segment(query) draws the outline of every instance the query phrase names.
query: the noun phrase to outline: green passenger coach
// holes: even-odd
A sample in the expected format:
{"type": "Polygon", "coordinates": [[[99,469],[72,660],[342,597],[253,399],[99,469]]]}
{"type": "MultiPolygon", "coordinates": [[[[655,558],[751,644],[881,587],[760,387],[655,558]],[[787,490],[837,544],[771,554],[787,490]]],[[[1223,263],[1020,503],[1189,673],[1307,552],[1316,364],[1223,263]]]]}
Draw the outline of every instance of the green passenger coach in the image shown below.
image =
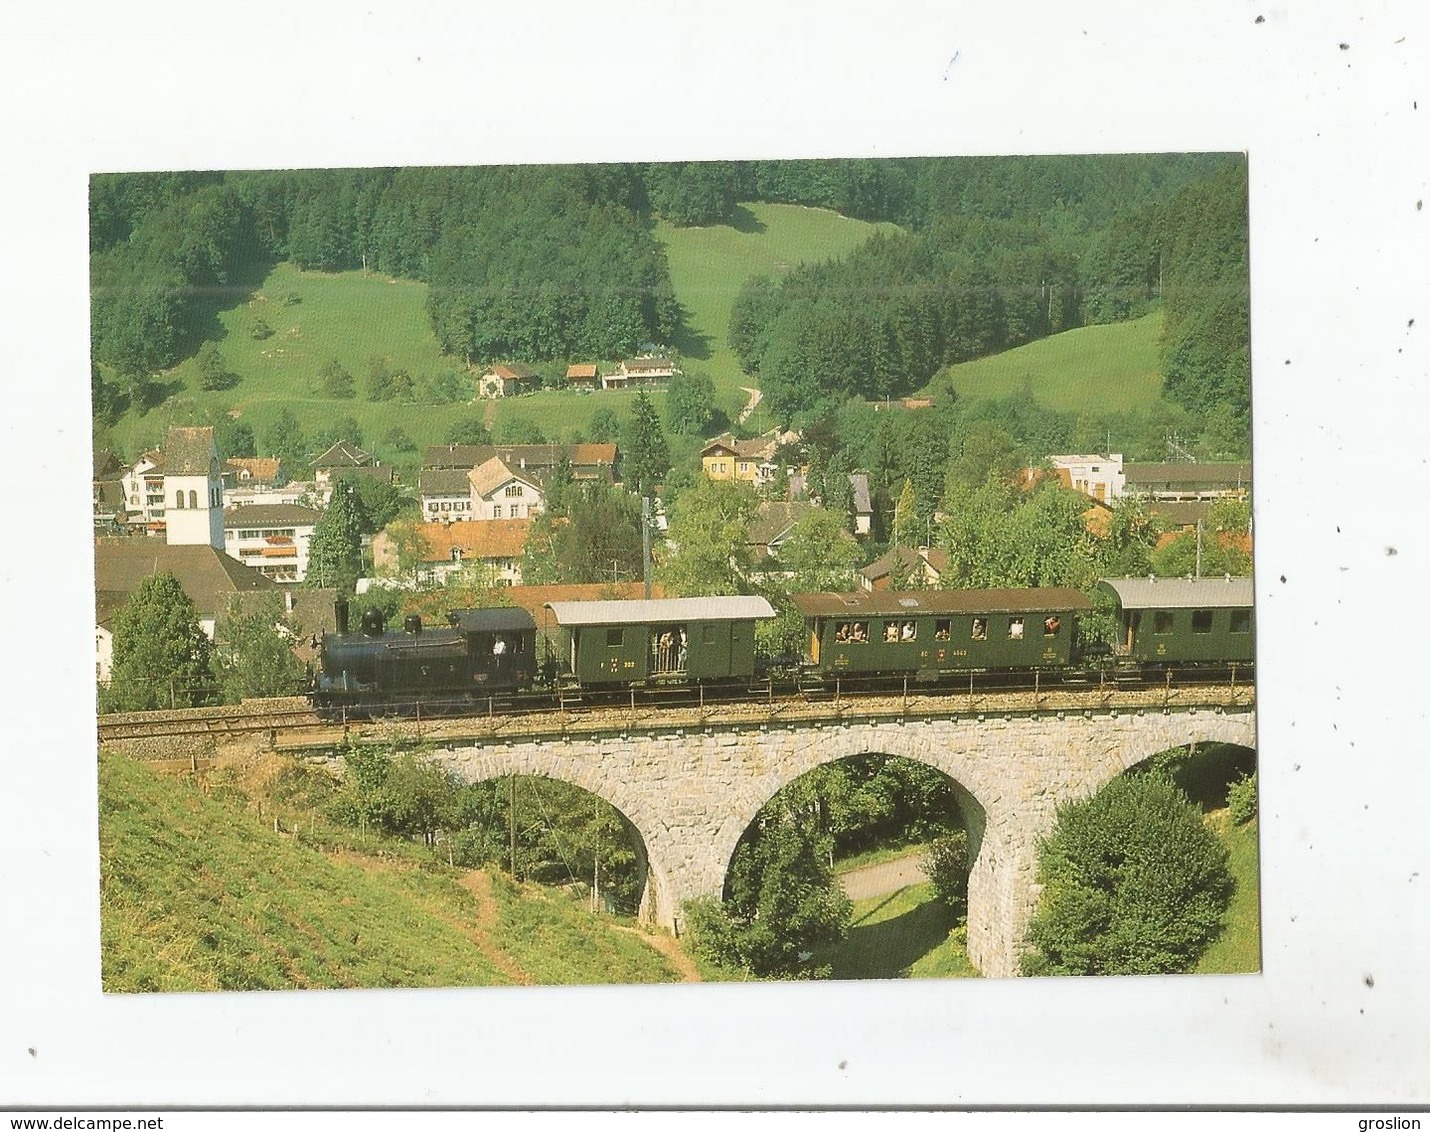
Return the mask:
{"type": "Polygon", "coordinates": [[[1121,659],[1142,666],[1173,665],[1248,665],[1254,664],[1254,619],[1252,578],[1224,576],[1213,578],[1139,578],[1105,579],[1098,583],[1100,590],[1116,599],[1119,630],[1112,652],[1121,659]]]}
{"type": "Polygon", "coordinates": [[[751,678],[755,670],[755,624],[774,617],[774,611],[765,598],[742,596],[619,601],[551,602],[546,605],[560,630],[557,636],[562,653],[561,666],[583,687],[697,684],[751,678]]]}
{"type": "Polygon", "coordinates": [[[806,664],[824,677],[901,674],[932,683],[947,674],[1018,669],[1063,669],[1071,663],[1075,647],[1075,615],[1092,607],[1087,598],[1074,588],[1052,587],[1035,589],[1001,590],[826,593],[795,595],[791,599],[804,617],[806,628],[806,664]]]}

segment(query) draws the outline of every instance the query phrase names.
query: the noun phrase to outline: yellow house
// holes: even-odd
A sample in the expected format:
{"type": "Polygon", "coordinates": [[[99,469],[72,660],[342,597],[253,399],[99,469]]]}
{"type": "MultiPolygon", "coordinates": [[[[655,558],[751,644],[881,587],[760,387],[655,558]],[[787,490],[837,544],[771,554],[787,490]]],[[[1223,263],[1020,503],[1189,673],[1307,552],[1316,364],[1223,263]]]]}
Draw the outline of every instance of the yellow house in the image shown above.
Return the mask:
{"type": "Polygon", "coordinates": [[[737,440],[727,434],[709,442],[702,450],[702,470],[707,478],[718,480],[734,480],[756,484],[764,483],[774,475],[775,467],[771,462],[778,439],[773,435],[747,440],[737,440]]]}

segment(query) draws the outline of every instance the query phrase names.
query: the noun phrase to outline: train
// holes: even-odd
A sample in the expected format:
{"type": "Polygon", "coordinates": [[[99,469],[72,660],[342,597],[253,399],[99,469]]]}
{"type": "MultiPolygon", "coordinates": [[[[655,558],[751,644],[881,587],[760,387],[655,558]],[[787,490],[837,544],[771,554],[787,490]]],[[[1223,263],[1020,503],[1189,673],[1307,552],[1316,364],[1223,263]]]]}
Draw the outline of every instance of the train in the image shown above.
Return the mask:
{"type": "Polygon", "coordinates": [[[541,609],[541,621],[521,607],[452,610],[445,625],[428,626],[411,614],[399,630],[388,628],[379,609],[368,609],[354,631],[347,601],[336,603],[334,632],[324,634],[311,696],[315,709],[326,718],[459,714],[625,696],[687,693],[698,697],[745,692],[841,692],[892,687],[933,689],[980,680],[1084,683],[1091,679],[1137,682],[1187,675],[1253,674],[1255,654],[1252,579],[1226,576],[1219,578],[1111,578],[1098,581],[1093,599],[1068,587],[791,594],[790,601],[804,623],[803,644],[796,654],[766,658],[756,646],[756,626],[777,616],[767,599],[755,596],[676,598],[616,601],[552,601],[541,609]]]}

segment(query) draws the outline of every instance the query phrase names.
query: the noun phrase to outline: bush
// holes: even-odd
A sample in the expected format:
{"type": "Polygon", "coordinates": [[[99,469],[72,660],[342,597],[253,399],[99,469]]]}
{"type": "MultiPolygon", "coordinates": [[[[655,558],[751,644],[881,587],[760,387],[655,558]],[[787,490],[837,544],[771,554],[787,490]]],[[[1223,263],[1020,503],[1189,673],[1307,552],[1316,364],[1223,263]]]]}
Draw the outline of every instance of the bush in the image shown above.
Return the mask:
{"type": "Polygon", "coordinates": [[[922,870],[933,885],[937,898],[958,913],[966,910],[969,868],[968,834],[960,830],[939,838],[928,847],[922,870]]]}
{"type": "Polygon", "coordinates": [[[1234,824],[1239,825],[1244,824],[1256,816],[1258,812],[1257,774],[1253,773],[1239,779],[1229,787],[1227,800],[1230,817],[1234,824]]]}
{"type": "Polygon", "coordinates": [[[257,319],[253,324],[250,333],[254,339],[262,341],[272,336],[274,332],[270,326],[263,319],[257,319]]]}
{"type": "Polygon", "coordinates": [[[1166,776],[1153,773],[1120,776],[1091,798],[1061,807],[1054,831],[1039,850],[1039,879],[1045,890],[1026,937],[1035,950],[1022,962],[1025,974],[1151,974],[1189,971],[1219,930],[1232,890],[1226,847],[1204,825],[1199,812],[1166,776]]]}

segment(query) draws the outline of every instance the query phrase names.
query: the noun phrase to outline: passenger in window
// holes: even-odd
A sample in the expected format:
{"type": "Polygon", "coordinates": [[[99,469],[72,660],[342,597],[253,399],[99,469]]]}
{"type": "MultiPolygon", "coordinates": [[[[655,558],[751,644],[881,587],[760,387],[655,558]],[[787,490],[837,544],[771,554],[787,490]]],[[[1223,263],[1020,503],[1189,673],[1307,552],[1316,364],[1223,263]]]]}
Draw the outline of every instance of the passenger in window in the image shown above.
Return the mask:
{"type": "Polygon", "coordinates": [[[936,622],[935,641],[946,641],[950,639],[951,632],[949,622],[944,621],[936,622]]]}
{"type": "Polygon", "coordinates": [[[836,642],[844,643],[851,640],[849,623],[837,623],[835,638],[836,642]]]}
{"type": "Polygon", "coordinates": [[[986,640],[987,636],[987,618],[975,617],[972,622],[972,639],[977,640],[986,640]]]}
{"type": "Polygon", "coordinates": [[[1060,619],[1056,616],[1049,616],[1044,623],[1044,631],[1046,636],[1056,636],[1060,628],[1060,619]]]}
{"type": "Polygon", "coordinates": [[[885,623],[884,638],[885,642],[897,642],[899,638],[899,630],[897,622],[890,621],[885,623]]]}
{"type": "Polygon", "coordinates": [[[1019,640],[1023,639],[1024,633],[1024,622],[1022,618],[1014,618],[1009,621],[1008,638],[1014,640],[1019,640]]]}
{"type": "Polygon", "coordinates": [[[904,641],[913,641],[916,637],[916,626],[914,621],[906,621],[903,625],[901,632],[901,639],[904,641]]]}
{"type": "Polygon", "coordinates": [[[868,628],[867,623],[859,622],[855,622],[852,628],[852,638],[855,643],[868,643],[868,628]]]}

